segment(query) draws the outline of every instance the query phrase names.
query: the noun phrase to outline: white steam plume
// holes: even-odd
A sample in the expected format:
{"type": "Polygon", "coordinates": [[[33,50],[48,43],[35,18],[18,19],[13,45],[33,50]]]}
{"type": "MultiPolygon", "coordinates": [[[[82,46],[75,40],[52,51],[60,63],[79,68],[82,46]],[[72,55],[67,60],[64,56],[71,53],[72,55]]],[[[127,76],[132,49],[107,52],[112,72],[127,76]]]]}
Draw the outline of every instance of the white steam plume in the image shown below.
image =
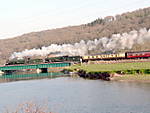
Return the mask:
{"type": "Polygon", "coordinates": [[[27,49],[21,52],[15,52],[11,55],[10,59],[17,58],[22,58],[26,56],[45,56],[51,53],[58,52],[62,54],[60,55],[71,55],[69,56],[77,55],[84,56],[82,55],[87,55],[89,51],[96,50],[94,49],[101,51],[101,52],[112,51],[124,49],[132,49],[133,45],[136,44],[142,44],[146,41],[150,41],[150,28],[149,30],[145,30],[147,29],[145,28],[142,29],[138,31],[135,31],[135,30],[128,33],[118,34],[113,34],[111,38],[103,37],[98,39],[92,40],[87,41],[87,42],[82,40],[78,43],[72,44],[65,44],[61,45],[55,44],[51,44],[51,45],[47,47],[43,47],[40,49],[35,49],[27,50],[27,49]]]}

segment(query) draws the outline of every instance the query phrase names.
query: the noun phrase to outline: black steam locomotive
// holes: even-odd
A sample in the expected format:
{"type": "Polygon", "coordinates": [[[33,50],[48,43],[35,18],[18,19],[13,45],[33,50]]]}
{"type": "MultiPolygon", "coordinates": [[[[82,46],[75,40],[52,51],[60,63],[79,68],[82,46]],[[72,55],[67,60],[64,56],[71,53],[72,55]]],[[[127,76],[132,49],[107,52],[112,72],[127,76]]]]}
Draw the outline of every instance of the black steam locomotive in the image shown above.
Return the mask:
{"type": "Polygon", "coordinates": [[[40,59],[34,59],[30,58],[18,59],[20,60],[16,59],[8,60],[5,65],[12,65],[27,64],[37,64],[44,63],[59,62],[70,62],[79,63],[81,59],[81,57],[79,56],[61,56],[57,57],[51,57],[40,59]]]}

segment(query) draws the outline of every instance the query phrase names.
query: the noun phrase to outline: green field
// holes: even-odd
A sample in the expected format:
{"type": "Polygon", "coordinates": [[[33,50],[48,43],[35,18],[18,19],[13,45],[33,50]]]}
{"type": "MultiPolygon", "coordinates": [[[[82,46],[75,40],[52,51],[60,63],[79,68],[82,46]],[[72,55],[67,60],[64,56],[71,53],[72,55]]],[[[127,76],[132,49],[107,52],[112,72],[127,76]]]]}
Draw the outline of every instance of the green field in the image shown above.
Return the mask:
{"type": "Polygon", "coordinates": [[[136,62],[132,63],[123,63],[107,64],[83,64],[79,65],[78,63],[78,65],[74,65],[69,68],[71,70],[82,69],[86,71],[87,72],[113,72],[122,71],[127,72],[125,71],[136,70],[134,71],[140,70],[141,72],[145,70],[150,70],[150,62],[136,62]]]}

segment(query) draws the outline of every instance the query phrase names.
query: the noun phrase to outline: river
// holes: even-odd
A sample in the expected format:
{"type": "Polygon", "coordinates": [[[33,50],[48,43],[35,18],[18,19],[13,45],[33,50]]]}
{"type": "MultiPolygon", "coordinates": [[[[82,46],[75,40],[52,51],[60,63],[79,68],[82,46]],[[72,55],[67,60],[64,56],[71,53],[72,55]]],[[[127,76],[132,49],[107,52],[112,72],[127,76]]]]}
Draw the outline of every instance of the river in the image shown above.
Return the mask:
{"type": "Polygon", "coordinates": [[[114,82],[98,80],[88,80],[76,77],[57,77],[59,78],[55,78],[51,79],[49,78],[34,80],[30,80],[16,81],[4,83],[0,83],[0,112],[3,113],[7,108],[11,109],[15,109],[18,104],[30,101],[33,101],[37,103],[42,105],[45,104],[48,106],[49,110],[53,112],[54,113],[150,113],[150,84],[146,83],[120,82],[114,82]]]}

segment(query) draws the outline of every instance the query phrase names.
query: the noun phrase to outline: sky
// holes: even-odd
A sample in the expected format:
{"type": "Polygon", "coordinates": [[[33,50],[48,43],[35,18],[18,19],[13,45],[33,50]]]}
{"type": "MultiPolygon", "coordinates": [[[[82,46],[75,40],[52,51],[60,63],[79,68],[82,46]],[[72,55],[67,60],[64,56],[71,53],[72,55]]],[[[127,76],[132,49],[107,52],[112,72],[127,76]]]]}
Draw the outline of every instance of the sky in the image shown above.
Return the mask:
{"type": "Polygon", "coordinates": [[[135,10],[141,8],[149,7],[150,5],[150,0],[0,0],[0,39],[12,38],[13,37],[21,35],[25,33],[40,31],[45,30],[58,28],[83,24],[89,23],[89,22],[93,21],[98,18],[102,18],[106,16],[115,16],[116,14],[120,14],[126,12],[135,10]]]}

